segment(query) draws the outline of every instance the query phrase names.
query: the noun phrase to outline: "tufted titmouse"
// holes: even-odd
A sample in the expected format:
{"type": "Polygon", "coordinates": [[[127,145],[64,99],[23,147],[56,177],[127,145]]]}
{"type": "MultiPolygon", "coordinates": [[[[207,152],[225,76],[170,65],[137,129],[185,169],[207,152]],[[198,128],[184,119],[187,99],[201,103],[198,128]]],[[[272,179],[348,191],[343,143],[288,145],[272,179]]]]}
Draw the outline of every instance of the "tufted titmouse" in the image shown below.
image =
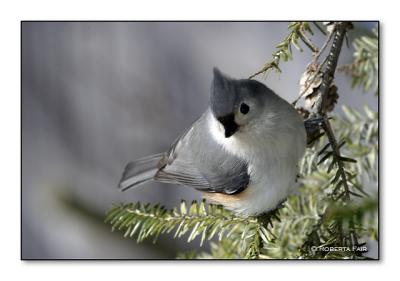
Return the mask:
{"type": "Polygon", "coordinates": [[[191,125],[173,144],[167,152],[154,155],[131,162],[125,168],[119,187],[123,190],[138,186],[152,180],[159,182],[189,186],[201,191],[207,199],[243,216],[256,215],[275,209],[281,202],[285,200],[295,185],[298,162],[304,153],[306,145],[306,132],[302,118],[292,106],[260,82],[247,79],[236,80],[226,76],[214,67],[214,75],[211,89],[210,106],[200,118],[191,125]]]}

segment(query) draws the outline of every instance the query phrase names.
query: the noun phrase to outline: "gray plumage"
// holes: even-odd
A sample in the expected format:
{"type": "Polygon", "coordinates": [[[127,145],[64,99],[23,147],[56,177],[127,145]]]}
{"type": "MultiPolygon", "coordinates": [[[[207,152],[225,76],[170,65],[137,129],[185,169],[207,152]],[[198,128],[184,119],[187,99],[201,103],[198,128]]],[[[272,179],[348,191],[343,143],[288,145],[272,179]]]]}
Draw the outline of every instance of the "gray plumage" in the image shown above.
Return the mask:
{"type": "Polygon", "coordinates": [[[207,131],[207,118],[210,118],[210,111],[207,111],[182,136],[178,138],[167,153],[159,154],[137,160],[127,165],[120,184],[120,188],[124,190],[145,183],[150,180],[173,184],[179,184],[193,187],[200,191],[213,192],[217,192],[227,194],[235,194],[245,189],[249,182],[249,176],[247,173],[247,165],[244,161],[233,155],[229,155],[223,150],[222,146],[215,141],[209,135],[202,133],[207,131]]]}
{"type": "Polygon", "coordinates": [[[302,119],[293,107],[260,82],[247,79],[233,79],[224,75],[218,70],[214,68],[214,77],[211,88],[210,106],[201,117],[192,124],[173,144],[167,152],[143,158],[129,163],[125,169],[119,187],[123,190],[138,186],[152,180],[160,182],[189,186],[201,191],[213,202],[222,204],[229,209],[245,215],[253,215],[273,209],[288,196],[294,185],[297,172],[297,163],[304,153],[306,142],[306,135],[302,119]]]}

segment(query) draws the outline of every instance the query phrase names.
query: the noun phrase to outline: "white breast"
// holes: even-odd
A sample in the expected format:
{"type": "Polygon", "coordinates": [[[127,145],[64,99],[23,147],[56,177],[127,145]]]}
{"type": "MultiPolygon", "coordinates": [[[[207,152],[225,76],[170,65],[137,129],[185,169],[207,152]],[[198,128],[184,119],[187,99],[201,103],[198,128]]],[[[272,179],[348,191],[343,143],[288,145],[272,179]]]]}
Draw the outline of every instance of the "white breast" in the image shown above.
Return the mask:
{"type": "Polygon", "coordinates": [[[306,144],[306,139],[305,130],[301,118],[294,118],[293,123],[288,123],[267,113],[260,119],[264,121],[255,124],[249,124],[240,128],[233,136],[225,139],[223,126],[210,113],[208,122],[211,134],[216,141],[229,153],[231,153],[244,160],[248,163],[248,170],[250,177],[250,182],[249,186],[246,190],[245,195],[240,197],[240,200],[232,200],[224,204],[227,208],[239,213],[246,215],[255,215],[275,209],[280,202],[284,201],[293,189],[295,185],[295,181],[298,170],[297,166],[299,159],[303,156],[306,144]]]}

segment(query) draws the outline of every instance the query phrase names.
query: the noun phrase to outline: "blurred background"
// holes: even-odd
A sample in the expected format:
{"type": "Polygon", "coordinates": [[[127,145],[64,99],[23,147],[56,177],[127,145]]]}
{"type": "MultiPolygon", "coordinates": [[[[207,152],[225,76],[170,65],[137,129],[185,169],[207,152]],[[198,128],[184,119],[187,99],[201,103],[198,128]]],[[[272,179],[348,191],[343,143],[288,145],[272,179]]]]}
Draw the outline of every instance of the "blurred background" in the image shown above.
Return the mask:
{"type": "MultiPolygon", "coordinates": [[[[123,239],[121,233],[111,233],[110,226],[103,223],[105,213],[113,203],[138,201],[154,203],[159,202],[168,207],[176,206],[182,199],[189,201],[201,198],[199,193],[189,188],[154,183],[123,193],[116,188],[126,163],[136,158],[167,150],[176,137],[207,108],[213,67],[216,66],[232,77],[245,78],[257,71],[270,57],[276,46],[287,33],[287,23],[283,22],[107,22],[22,22],[22,258],[27,259],[155,259],[175,258],[176,252],[198,248],[198,243],[187,244],[184,240],[175,240],[164,236],[154,245],[150,243],[136,244],[134,240],[123,239]]],[[[299,93],[299,80],[312,56],[306,48],[303,53],[295,51],[294,61],[281,64],[282,74],[271,73],[266,79],[259,79],[291,103],[299,93]]],[[[336,77],[340,97],[336,111],[344,104],[360,109],[366,104],[376,110],[378,101],[374,95],[351,89],[349,78],[339,72],[336,77]]],[[[369,32],[377,23],[355,23],[355,30],[350,33],[350,38],[369,32]]],[[[352,48],[344,48],[338,65],[349,63],[353,52],[352,48]]],[[[320,46],[323,42],[323,36],[317,31],[313,41],[320,46]]]]}

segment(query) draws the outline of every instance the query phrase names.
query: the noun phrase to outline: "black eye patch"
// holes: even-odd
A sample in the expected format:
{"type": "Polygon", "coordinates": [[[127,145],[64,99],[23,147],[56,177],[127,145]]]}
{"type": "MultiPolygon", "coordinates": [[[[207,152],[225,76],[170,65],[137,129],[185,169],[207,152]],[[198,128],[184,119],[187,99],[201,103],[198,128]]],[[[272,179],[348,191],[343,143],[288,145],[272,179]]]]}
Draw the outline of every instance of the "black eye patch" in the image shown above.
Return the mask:
{"type": "Polygon", "coordinates": [[[245,115],[246,114],[249,112],[250,108],[247,104],[243,103],[240,105],[240,112],[245,115]]]}

